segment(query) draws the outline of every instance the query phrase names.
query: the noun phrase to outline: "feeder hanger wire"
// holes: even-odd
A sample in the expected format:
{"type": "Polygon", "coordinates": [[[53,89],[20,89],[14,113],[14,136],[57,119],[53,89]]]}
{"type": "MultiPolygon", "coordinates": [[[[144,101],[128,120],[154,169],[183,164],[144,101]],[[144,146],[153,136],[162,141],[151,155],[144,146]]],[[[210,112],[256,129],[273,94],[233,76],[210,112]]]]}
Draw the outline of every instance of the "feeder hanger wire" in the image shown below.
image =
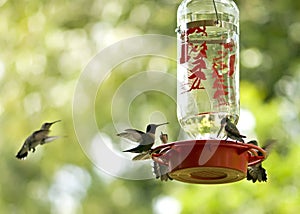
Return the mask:
{"type": "Polygon", "coordinates": [[[215,0],[213,0],[213,4],[216,16],[217,22],[216,20],[216,24],[219,24],[219,19],[216,5],[215,0]]]}

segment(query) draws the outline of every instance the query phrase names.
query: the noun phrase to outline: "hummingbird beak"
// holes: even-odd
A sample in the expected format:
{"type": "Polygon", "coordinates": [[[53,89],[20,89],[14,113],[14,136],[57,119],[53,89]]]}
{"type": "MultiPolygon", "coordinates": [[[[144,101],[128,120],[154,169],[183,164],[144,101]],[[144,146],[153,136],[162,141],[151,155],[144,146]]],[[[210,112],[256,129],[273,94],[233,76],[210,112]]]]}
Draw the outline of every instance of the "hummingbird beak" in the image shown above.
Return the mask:
{"type": "Polygon", "coordinates": [[[224,127],[224,125],[222,125],[217,135],[218,138],[220,134],[224,127]]]}
{"type": "Polygon", "coordinates": [[[55,121],[50,123],[51,125],[55,123],[60,122],[62,120],[57,120],[55,121]]]}
{"type": "Polygon", "coordinates": [[[163,125],[168,124],[168,122],[160,124],[149,124],[146,129],[146,132],[149,133],[155,134],[156,128],[163,125]]]}
{"type": "Polygon", "coordinates": [[[167,122],[160,124],[156,125],[156,127],[158,127],[164,125],[169,124],[169,122],[167,122]]]}

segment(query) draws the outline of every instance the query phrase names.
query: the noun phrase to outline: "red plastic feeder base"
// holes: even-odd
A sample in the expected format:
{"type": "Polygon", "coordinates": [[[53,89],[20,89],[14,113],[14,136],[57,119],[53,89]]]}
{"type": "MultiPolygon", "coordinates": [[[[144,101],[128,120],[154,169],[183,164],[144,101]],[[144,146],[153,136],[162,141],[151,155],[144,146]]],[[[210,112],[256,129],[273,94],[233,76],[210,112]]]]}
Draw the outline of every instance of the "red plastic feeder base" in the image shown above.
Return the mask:
{"type": "Polygon", "coordinates": [[[235,182],[244,179],[247,173],[247,166],[257,164],[265,159],[265,151],[259,147],[251,144],[237,143],[232,141],[218,140],[191,140],[187,141],[183,141],[165,144],[155,148],[151,158],[157,163],[168,166],[169,170],[169,176],[176,180],[189,183],[206,184],[215,184],[235,182]],[[258,151],[263,155],[259,157],[258,151]]]}

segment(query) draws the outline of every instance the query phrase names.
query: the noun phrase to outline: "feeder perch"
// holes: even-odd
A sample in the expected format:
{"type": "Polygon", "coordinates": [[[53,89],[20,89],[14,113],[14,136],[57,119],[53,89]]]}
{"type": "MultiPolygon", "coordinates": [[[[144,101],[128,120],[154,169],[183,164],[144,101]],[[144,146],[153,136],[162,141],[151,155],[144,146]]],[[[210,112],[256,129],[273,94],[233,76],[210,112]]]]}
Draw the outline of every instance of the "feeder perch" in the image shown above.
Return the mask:
{"type": "Polygon", "coordinates": [[[169,176],[174,179],[183,182],[201,184],[215,184],[235,182],[244,179],[246,176],[248,166],[257,164],[263,161],[266,156],[266,152],[261,148],[252,144],[238,143],[232,141],[218,140],[189,140],[187,141],[175,142],[161,145],[153,149],[152,159],[159,164],[168,166],[169,176]],[[259,157],[258,151],[263,155],[259,157]]]}

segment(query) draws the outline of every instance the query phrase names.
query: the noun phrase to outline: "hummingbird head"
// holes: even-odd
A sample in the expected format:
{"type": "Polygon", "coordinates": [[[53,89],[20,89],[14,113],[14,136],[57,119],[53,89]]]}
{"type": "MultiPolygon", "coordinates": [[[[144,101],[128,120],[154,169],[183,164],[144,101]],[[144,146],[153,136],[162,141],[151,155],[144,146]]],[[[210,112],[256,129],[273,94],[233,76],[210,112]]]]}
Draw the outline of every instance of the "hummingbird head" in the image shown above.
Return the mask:
{"type": "Polygon", "coordinates": [[[256,140],[252,140],[246,143],[248,144],[252,144],[258,146],[258,142],[256,140]]]}
{"type": "Polygon", "coordinates": [[[163,133],[162,131],[160,137],[161,142],[165,144],[166,143],[168,142],[168,135],[163,133]]]}
{"type": "Polygon", "coordinates": [[[149,124],[146,129],[146,133],[151,133],[155,134],[156,128],[162,125],[168,124],[168,122],[160,124],[149,124]]]}
{"type": "Polygon", "coordinates": [[[227,116],[225,117],[221,120],[221,128],[220,128],[218,133],[217,136],[218,137],[226,124],[227,124],[228,120],[229,120],[227,116]]]}
{"type": "Polygon", "coordinates": [[[224,126],[229,120],[227,116],[225,117],[221,120],[221,126],[224,126]]]}
{"type": "Polygon", "coordinates": [[[62,120],[56,120],[58,121],[51,122],[47,122],[43,124],[42,125],[41,130],[49,130],[49,129],[51,126],[52,125],[57,122],[60,122],[62,120]]]}

